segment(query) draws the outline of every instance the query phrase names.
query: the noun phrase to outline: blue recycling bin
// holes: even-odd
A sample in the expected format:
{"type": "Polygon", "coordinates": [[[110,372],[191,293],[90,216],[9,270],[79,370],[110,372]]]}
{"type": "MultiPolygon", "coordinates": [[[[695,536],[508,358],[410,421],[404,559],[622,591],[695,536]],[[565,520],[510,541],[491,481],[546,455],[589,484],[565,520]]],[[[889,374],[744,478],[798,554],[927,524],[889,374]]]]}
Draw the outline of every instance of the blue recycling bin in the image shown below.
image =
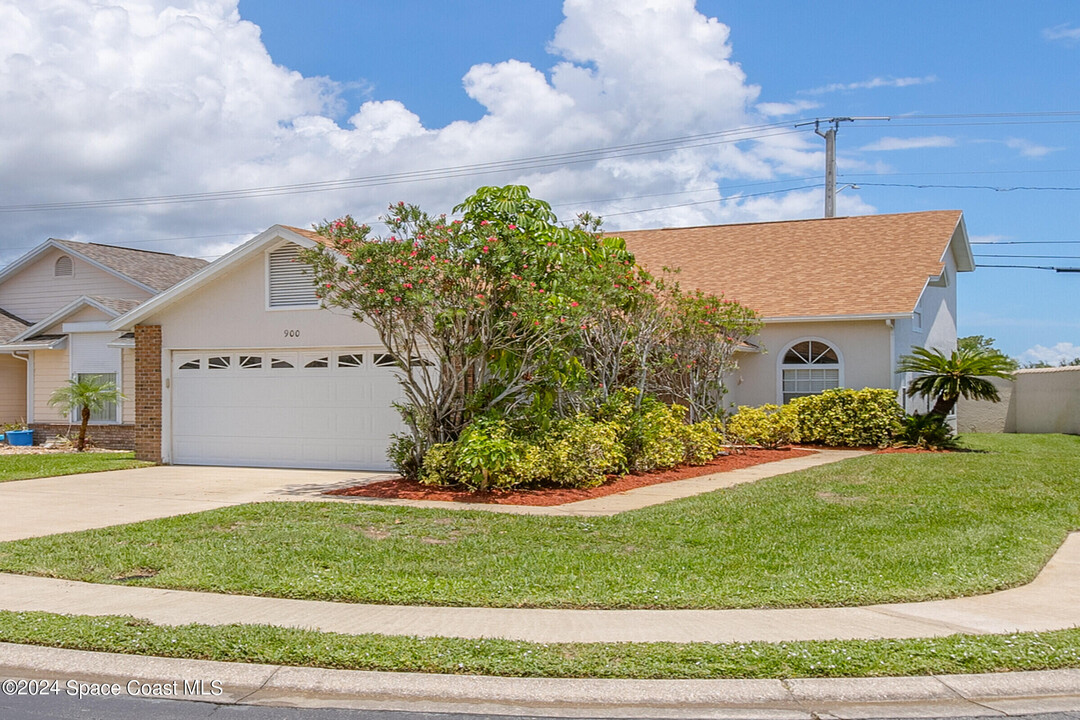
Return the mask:
{"type": "Polygon", "coordinates": [[[8,431],[5,433],[8,443],[13,446],[31,446],[33,443],[33,430],[28,429],[26,430],[8,431]]]}

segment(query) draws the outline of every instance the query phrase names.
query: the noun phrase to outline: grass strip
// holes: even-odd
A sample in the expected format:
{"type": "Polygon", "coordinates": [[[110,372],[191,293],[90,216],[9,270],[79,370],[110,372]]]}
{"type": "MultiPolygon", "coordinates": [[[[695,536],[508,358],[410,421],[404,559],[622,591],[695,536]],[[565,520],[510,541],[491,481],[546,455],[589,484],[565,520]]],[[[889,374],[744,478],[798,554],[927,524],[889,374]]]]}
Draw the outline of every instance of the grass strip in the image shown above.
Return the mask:
{"type": "Polygon", "coordinates": [[[1030,582],[1080,521],[1080,437],[1057,435],[974,435],[964,440],[979,453],[871,455],[610,517],[527,517],[483,512],[331,503],[261,503],[112,527],[0,544],[0,570],[86,581],[241,594],[361,603],[506,607],[623,608],[724,608],[833,606],[917,601],[986,593],[1030,582]]]}
{"type": "Polygon", "coordinates": [[[179,658],[342,669],[520,677],[683,679],[905,676],[1080,668],[1080,629],[1003,635],[958,635],[929,639],[716,644],[631,643],[541,644],[502,640],[482,640],[335,634],[256,625],[188,625],[170,628],[127,617],[67,616],[47,613],[1,611],[0,616],[0,641],[63,648],[179,658]]]}
{"type": "Polygon", "coordinates": [[[132,452],[89,452],[77,453],[12,454],[0,456],[0,482],[115,470],[122,470],[152,465],[152,463],[135,460],[132,452]]]}

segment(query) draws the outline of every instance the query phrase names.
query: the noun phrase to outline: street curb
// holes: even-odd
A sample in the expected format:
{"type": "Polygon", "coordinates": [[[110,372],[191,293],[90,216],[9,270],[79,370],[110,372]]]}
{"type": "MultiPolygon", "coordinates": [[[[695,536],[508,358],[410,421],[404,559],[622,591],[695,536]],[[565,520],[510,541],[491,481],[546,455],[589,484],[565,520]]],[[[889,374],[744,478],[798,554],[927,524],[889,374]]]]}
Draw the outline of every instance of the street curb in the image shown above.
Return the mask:
{"type": "MultiPolygon", "coordinates": [[[[223,704],[295,707],[329,707],[371,710],[408,710],[416,712],[476,712],[567,717],[764,718],[806,720],[825,715],[847,718],[1016,715],[1080,711],[1080,669],[990,674],[876,678],[757,680],[649,680],[522,678],[357,671],[161,658],[0,643],[0,679],[57,680],[61,694],[76,695],[82,682],[88,694],[91,683],[119,685],[119,695],[194,700],[223,704]]],[[[13,695],[19,686],[3,681],[3,695],[13,695]]]]}

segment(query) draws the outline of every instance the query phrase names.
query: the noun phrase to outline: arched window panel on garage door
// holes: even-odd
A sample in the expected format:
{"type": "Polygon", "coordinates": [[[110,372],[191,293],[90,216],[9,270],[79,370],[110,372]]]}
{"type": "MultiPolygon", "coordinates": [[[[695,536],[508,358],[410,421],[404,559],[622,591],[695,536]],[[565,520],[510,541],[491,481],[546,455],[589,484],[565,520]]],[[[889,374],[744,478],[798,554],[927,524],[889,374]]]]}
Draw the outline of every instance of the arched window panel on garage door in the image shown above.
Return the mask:
{"type": "Polygon", "coordinates": [[[841,355],[830,343],[816,339],[803,339],[787,347],[781,357],[781,402],[785,404],[798,397],[816,394],[828,389],[840,387],[842,383],[842,371],[843,367],[841,355]]]}

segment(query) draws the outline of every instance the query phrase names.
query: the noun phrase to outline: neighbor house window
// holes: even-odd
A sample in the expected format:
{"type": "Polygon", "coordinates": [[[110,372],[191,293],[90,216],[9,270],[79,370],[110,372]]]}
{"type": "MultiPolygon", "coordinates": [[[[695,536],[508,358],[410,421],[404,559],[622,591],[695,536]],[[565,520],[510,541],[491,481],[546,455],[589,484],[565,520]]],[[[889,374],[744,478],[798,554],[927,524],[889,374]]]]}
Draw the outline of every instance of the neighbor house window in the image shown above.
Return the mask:
{"type": "Polygon", "coordinates": [[[781,388],[782,402],[785,404],[798,397],[820,393],[825,390],[839,387],[841,378],[841,360],[836,350],[828,344],[819,340],[803,340],[791,345],[781,357],[781,388]]]}
{"type": "Polygon", "coordinates": [[[302,261],[299,257],[300,247],[294,244],[286,244],[269,253],[268,260],[268,300],[270,308],[292,308],[315,307],[319,305],[310,265],[302,261]]]}
{"type": "MultiPolygon", "coordinates": [[[[108,403],[102,410],[95,412],[91,411],[90,422],[117,422],[117,403],[108,403]]],[[[77,373],[77,380],[81,381],[95,378],[101,381],[108,382],[116,384],[117,377],[116,373],[77,373]]],[[[73,422],[81,422],[81,409],[77,409],[73,411],[73,422]]]]}

